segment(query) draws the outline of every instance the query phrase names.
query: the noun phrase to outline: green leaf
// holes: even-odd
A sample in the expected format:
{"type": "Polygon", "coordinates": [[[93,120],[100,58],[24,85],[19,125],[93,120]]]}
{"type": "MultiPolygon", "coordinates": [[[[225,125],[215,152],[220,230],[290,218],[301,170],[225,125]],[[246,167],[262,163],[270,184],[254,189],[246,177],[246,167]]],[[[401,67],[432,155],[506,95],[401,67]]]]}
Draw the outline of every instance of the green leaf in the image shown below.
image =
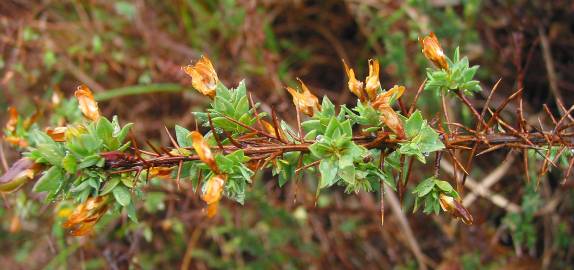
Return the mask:
{"type": "Polygon", "coordinates": [[[136,223],[138,222],[136,210],[135,206],[133,202],[131,202],[124,208],[126,208],[128,217],[132,222],[136,223]]]}
{"type": "Polygon", "coordinates": [[[335,133],[340,127],[339,123],[336,118],[331,118],[329,122],[324,135],[328,138],[334,138],[335,133]]]}
{"type": "Polygon", "coordinates": [[[105,195],[111,192],[120,182],[120,176],[115,175],[110,178],[111,179],[107,181],[102,190],[100,195],[105,195]]]}
{"type": "Polygon", "coordinates": [[[331,147],[326,143],[321,141],[317,141],[309,147],[310,152],[316,157],[319,158],[329,158],[333,155],[332,152],[333,152],[331,147]]]}
{"type": "Polygon", "coordinates": [[[338,167],[335,161],[331,159],[324,159],[320,161],[319,169],[321,176],[319,185],[318,190],[319,190],[323,188],[332,186],[336,182],[337,178],[336,178],[338,170],[338,167]]]}
{"type": "Polygon", "coordinates": [[[351,184],[355,182],[355,168],[353,162],[353,157],[350,155],[344,155],[339,159],[338,166],[339,164],[339,169],[338,174],[344,181],[351,184]]]}
{"type": "Polygon", "coordinates": [[[104,159],[98,154],[94,154],[94,155],[89,156],[82,159],[82,160],[78,166],[78,169],[82,169],[94,166],[104,159]]]}
{"type": "Polygon", "coordinates": [[[405,121],[405,131],[408,138],[412,138],[416,136],[418,134],[422,127],[424,119],[423,118],[421,112],[417,110],[405,121]]]}
{"type": "Polygon", "coordinates": [[[63,158],[61,163],[61,167],[65,169],[67,173],[68,173],[72,174],[76,172],[77,164],[78,166],[77,161],[74,156],[71,153],[67,153],[65,157],[63,158]]]}
{"type": "Polygon", "coordinates": [[[431,192],[435,185],[435,179],[434,177],[430,177],[421,182],[413,191],[414,194],[417,194],[417,197],[423,197],[429,193],[431,192]]]}
{"type": "Polygon", "coordinates": [[[189,138],[190,131],[182,126],[176,125],[175,128],[176,138],[177,142],[180,147],[191,147],[193,142],[192,142],[191,138],[189,138]]]}
{"type": "Polygon", "coordinates": [[[112,137],[113,139],[114,128],[112,124],[108,119],[104,117],[100,117],[100,118],[97,123],[96,129],[96,133],[99,138],[106,142],[108,142],[112,137]]]}
{"type": "Polygon", "coordinates": [[[47,192],[54,193],[58,191],[64,180],[64,174],[62,170],[56,166],[52,166],[51,168],[44,172],[42,176],[36,183],[33,188],[33,192],[47,192]]]}
{"type": "Polygon", "coordinates": [[[128,134],[128,133],[133,125],[135,124],[131,123],[127,123],[118,133],[114,133],[114,137],[116,137],[120,143],[123,143],[128,134]]]}
{"type": "Polygon", "coordinates": [[[42,158],[43,158],[49,163],[53,165],[60,166],[61,163],[63,158],[64,158],[64,154],[61,148],[55,143],[42,143],[37,146],[38,153],[39,153],[42,158]]]}
{"type": "Polygon", "coordinates": [[[118,185],[112,190],[114,197],[119,204],[125,207],[126,206],[130,204],[131,200],[131,195],[129,191],[125,186],[121,185],[118,185]]]}

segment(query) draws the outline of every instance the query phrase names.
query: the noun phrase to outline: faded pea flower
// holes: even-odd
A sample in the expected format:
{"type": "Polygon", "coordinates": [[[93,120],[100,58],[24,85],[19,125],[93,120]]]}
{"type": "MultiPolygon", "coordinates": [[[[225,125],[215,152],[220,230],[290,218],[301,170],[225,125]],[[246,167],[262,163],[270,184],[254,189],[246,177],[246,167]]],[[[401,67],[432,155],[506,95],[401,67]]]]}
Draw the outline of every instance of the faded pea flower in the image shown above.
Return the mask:
{"type": "Polygon", "coordinates": [[[150,178],[157,177],[163,179],[169,179],[173,170],[173,168],[167,167],[153,167],[149,169],[149,176],[150,178]]]}
{"type": "Polygon", "coordinates": [[[65,141],[66,133],[68,128],[66,127],[60,126],[62,127],[51,128],[47,128],[45,131],[47,135],[51,137],[54,141],[59,142],[63,142],[65,141]]]}
{"type": "Polygon", "coordinates": [[[192,145],[199,157],[202,162],[203,162],[211,168],[211,170],[217,173],[219,170],[216,163],[213,155],[209,146],[205,140],[202,134],[197,131],[193,131],[187,136],[191,136],[192,141],[192,145]]]}
{"type": "Polygon", "coordinates": [[[303,91],[301,93],[294,89],[289,87],[286,88],[288,92],[292,95],[293,101],[298,110],[309,116],[313,116],[315,111],[315,110],[319,111],[321,110],[321,106],[317,97],[313,94],[311,92],[307,86],[298,78],[297,79],[301,85],[303,91]]]}
{"type": "Polygon", "coordinates": [[[82,236],[87,234],[91,232],[94,226],[99,220],[106,212],[109,206],[107,196],[90,197],[83,203],[77,206],[71,214],[63,225],[64,228],[71,228],[71,235],[76,236],[82,236]]]}
{"type": "Polygon", "coordinates": [[[97,121],[100,117],[100,113],[97,102],[96,102],[90,89],[86,85],[82,85],[78,87],[76,91],[75,90],[75,95],[79,103],[79,108],[85,117],[92,121],[97,121]]]}
{"type": "Polygon", "coordinates": [[[216,94],[216,88],[219,81],[217,74],[210,60],[207,57],[203,56],[196,63],[195,65],[189,65],[182,68],[186,74],[192,78],[192,84],[195,89],[204,95],[209,97],[213,99],[216,94]]]}
{"type": "Polygon", "coordinates": [[[387,91],[378,95],[372,105],[376,109],[381,113],[381,121],[388,127],[400,138],[404,138],[405,136],[404,129],[401,121],[398,115],[391,106],[391,101],[398,98],[402,95],[405,90],[405,86],[399,86],[395,85],[394,87],[387,91]]]}
{"type": "Polygon", "coordinates": [[[16,190],[23,185],[29,181],[33,179],[38,169],[39,169],[39,165],[35,164],[31,159],[26,158],[22,158],[15,162],[0,178],[0,193],[7,192],[11,192],[16,190]]]}
{"type": "Polygon", "coordinates": [[[203,192],[201,196],[202,200],[207,204],[207,216],[210,218],[214,217],[217,213],[219,201],[221,200],[226,178],[224,175],[214,175],[206,182],[204,188],[203,192]]]}
{"type": "Polygon", "coordinates": [[[363,82],[357,80],[355,76],[354,71],[351,67],[350,69],[344,60],[343,61],[344,66],[348,79],[348,87],[350,92],[351,92],[358,97],[361,101],[365,101],[365,97],[363,89],[363,82]]]}
{"type": "Polygon", "coordinates": [[[379,90],[381,86],[380,83],[379,78],[379,74],[380,68],[378,60],[369,59],[369,74],[365,81],[366,85],[365,90],[368,95],[370,101],[374,100],[377,96],[379,90]]]}
{"type": "Polygon", "coordinates": [[[461,219],[465,224],[469,225],[473,223],[473,218],[469,211],[456,199],[443,193],[439,194],[439,202],[442,209],[446,212],[453,216],[453,217],[461,219]]]}
{"type": "Polygon", "coordinates": [[[16,131],[15,130],[17,125],[18,119],[18,113],[16,109],[17,108],[11,107],[8,108],[9,118],[5,126],[5,129],[10,132],[16,131]]]}
{"type": "Polygon", "coordinates": [[[449,69],[448,63],[445,55],[435,34],[432,31],[430,34],[422,39],[419,36],[419,42],[422,47],[422,51],[426,58],[430,60],[434,65],[440,68],[447,70],[449,69]]]}

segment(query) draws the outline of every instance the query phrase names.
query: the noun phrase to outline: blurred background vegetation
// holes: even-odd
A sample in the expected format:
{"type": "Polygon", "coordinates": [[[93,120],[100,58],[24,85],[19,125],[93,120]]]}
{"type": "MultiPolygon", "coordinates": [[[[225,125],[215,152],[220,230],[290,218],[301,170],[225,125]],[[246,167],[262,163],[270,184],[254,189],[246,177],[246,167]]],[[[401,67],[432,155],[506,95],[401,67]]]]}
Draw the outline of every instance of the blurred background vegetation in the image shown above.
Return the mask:
{"type": "MultiPolygon", "coordinates": [[[[346,88],[346,79],[341,59],[345,59],[361,77],[367,74],[367,59],[377,57],[382,63],[381,85],[387,89],[397,83],[407,86],[406,100],[410,100],[424,79],[427,65],[416,38],[434,30],[449,56],[458,45],[471,63],[481,65],[478,76],[485,91],[475,99],[479,105],[499,78],[503,80],[492,102],[494,107],[517,88],[524,88],[525,111],[535,121],[545,102],[558,115],[557,98],[569,107],[574,102],[574,5],[570,1],[392,0],[258,0],[146,0],[124,1],[86,0],[4,0],[0,2],[0,123],[5,123],[7,106],[16,106],[22,114],[30,114],[57,92],[70,96],[80,82],[91,87],[105,116],[118,115],[124,121],[135,122],[134,135],[137,140],[169,145],[163,126],[195,126],[191,111],[201,110],[210,101],[191,89],[191,80],[179,68],[202,55],[210,56],[222,81],[231,86],[244,79],[255,100],[276,109],[282,117],[294,122],[293,107],[284,88],[300,77],[318,96],[326,95],[339,104],[356,102],[346,88]]],[[[209,221],[202,216],[200,199],[190,190],[178,190],[172,181],[155,181],[138,206],[139,223],[128,222],[126,217],[106,216],[91,237],[79,239],[67,236],[58,213],[67,206],[42,203],[42,198],[30,192],[3,194],[0,214],[0,269],[245,269],[418,269],[422,264],[439,269],[572,269],[574,252],[574,198],[571,186],[558,186],[559,178],[553,173],[543,177],[540,188],[526,182],[522,166],[506,166],[500,180],[489,189],[522,209],[514,214],[480,197],[471,205],[475,226],[456,225],[448,217],[411,214],[413,199],[407,194],[402,207],[423,257],[417,256],[401,214],[391,209],[381,230],[377,194],[347,195],[335,189],[316,198],[313,181],[291,182],[281,189],[270,173],[261,174],[251,188],[244,207],[227,200],[219,217],[209,221]]],[[[509,153],[501,151],[477,159],[471,176],[479,182],[502,163],[509,153]]],[[[438,97],[425,94],[418,104],[430,118],[439,111],[438,97]]],[[[471,116],[457,103],[451,104],[456,118],[470,124],[471,116]]],[[[19,158],[17,152],[1,143],[8,164],[19,158]]],[[[423,174],[414,171],[414,185],[423,174]]]]}

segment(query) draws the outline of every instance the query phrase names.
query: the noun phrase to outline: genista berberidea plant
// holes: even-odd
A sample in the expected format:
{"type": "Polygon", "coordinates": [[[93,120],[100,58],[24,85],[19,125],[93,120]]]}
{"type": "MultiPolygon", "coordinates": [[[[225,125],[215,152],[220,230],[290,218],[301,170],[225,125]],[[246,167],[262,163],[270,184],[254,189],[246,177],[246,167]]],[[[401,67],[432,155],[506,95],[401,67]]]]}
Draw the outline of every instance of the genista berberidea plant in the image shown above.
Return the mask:
{"type": "MultiPolygon", "coordinates": [[[[56,94],[53,99],[53,127],[41,128],[35,123],[38,114],[24,119],[13,107],[9,110],[10,118],[4,129],[3,139],[21,150],[24,157],[15,163],[0,179],[0,192],[16,192],[21,186],[32,183],[34,192],[45,193],[45,201],[73,201],[76,207],[67,213],[64,225],[72,235],[87,235],[105,214],[125,211],[130,219],[137,223],[136,202],[146,196],[144,188],[152,178],[171,179],[179,186],[180,181],[190,181],[194,190],[199,188],[201,198],[205,203],[205,215],[210,218],[218,215],[218,205],[223,198],[243,204],[253,178],[258,172],[270,169],[281,188],[289,181],[296,181],[305,173],[317,176],[316,195],[328,188],[341,187],[346,193],[381,192],[381,205],[384,185],[403,195],[410,180],[418,183],[411,192],[415,198],[414,211],[420,208],[427,214],[447,213],[467,224],[473,224],[473,215],[462,205],[460,189],[465,177],[458,178],[455,184],[440,178],[438,167],[442,156],[449,156],[454,161],[455,171],[469,174],[473,157],[503,148],[514,149],[523,153],[526,159],[538,158],[542,163],[541,174],[546,173],[552,165],[567,167],[564,179],[569,175],[574,163],[572,156],[572,133],[566,132],[574,126],[574,122],[566,117],[558,118],[552,130],[541,130],[527,125],[521,110],[518,114],[517,127],[503,119],[500,114],[512,100],[521,103],[519,90],[494,109],[488,108],[490,96],[481,112],[472,106],[468,98],[481,90],[479,82],[473,79],[478,67],[469,65],[469,61],[456,50],[452,59],[445,55],[436,36],[432,33],[420,40],[423,53],[434,67],[427,69],[427,81],[416,91],[397,85],[389,89],[382,89],[379,77],[379,61],[369,60],[369,75],[362,81],[356,78],[354,70],[343,61],[348,79],[348,90],[357,97],[356,107],[336,106],[327,96],[320,99],[299,79],[300,89],[286,87],[296,108],[297,123],[291,124],[278,118],[274,111],[264,112],[248,93],[244,81],[234,88],[229,88],[220,81],[213,65],[207,57],[202,57],[194,64],[182,68],[191,77],[193,87],[212,101],[206,111],[193,113],[199,125],[192,129],[176,125],[173,133],[167,130],[172,145],[163,147],[140,148],[128,137],[132,123],[122,124],[116,115],[110,119],[101,113],[91,91],[85,86],[78,87],[73,100],[63,100],[56,94]],[[428,119],[416,106],[421,91],[431,91],[442,98],[443,114],[439,119],[428,119]],[[446,98],[457,98],[467,106],[476,121],[475,128],[449,121],[446,98]],[[435,170],[422,179],[409,179],[413,162],[427,163],[434,162],[435,170]],[[402,94],[411,90],[415,97],[406,108],[402,94]],[[461,152],[467,152],[468,160],[463,162],[461,152]]],[[[571,108],[563,115],[570,115],[571,108]]]]}

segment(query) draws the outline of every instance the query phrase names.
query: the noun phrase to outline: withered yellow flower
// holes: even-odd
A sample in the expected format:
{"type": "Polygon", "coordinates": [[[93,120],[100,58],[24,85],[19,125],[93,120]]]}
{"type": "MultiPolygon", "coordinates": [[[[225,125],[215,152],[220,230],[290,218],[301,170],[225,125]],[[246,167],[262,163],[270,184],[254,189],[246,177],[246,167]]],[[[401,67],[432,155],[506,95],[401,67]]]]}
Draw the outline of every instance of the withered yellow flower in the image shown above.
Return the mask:
{"type": "Polygon", "coordinates": [[[167,167],[153,167],[149,169],[149,178],[156,177],[163,179],[169,179],[171,174],[173,170],[173,168],[167,167]]]}
{"type": "Polygon", "coordinates": [[[94,226],[99,220],[106,212],[109,206],[107,196],[90,197],[83,203],[77,206],[67,220],[63,225],[64,228],[71,228],[71,235],[76,236],[82,236],[87,234],[91,232],[94,226]]]}
{"type": "Polygon", "coordinates": [[[204,95],[209,97],[213,99],[216,94],[216,88],[219,81],[217,74],[210,60],[207,57],[203,56],[196,63],[195,65],[189,65],[182,68],[186,74],[192,78],[192,84],[194,88],[204,95]]]}
{"type": "Polygon", "coordinates": [[[203,201],[207,204],[207,216],[210,218],[216,215],[217,213],[219,201],[221,200],[226,178],[224,175],[213,175],[206,183],[201,197],[203,201]]]}
{"type": "Polygon", "coordinates": [[[301,93],[294,89],[290,87],[286,88],[288,92],[292,95],[293,101],[298,110],[304,113],[309,116],[313,116],[315,111],[315,110],[319,111],[321,110],[321,106],[317,97],[313,94],[311,92],[307,86],[298,78],[297,79],[301,85],[302,91],[301,93]]]}
{"type": "Polygon", "coordinates": [[[202,134],[197,131],[193,131],[187,136],[191,136],[192,141],[192,145],[195,150],[199,156],[200,160],[210,167],[212,171],[218,173],[219,171],[213,155],[209,146],[205,140],[202,134]]]}
{"type": "Polygon", "coordinates": [[[378,60],[374,59],[369,59],[369,74],[365,81],[366,85],[365,90],[368,96],[371,101],[375,99],[381,86],[380,83],[379,78],[379,74],[380,68],[378,60]]]}
{"type": "Polygon", "coordinates": [[[439,202],[442,209],[446,212],[453,216],[453,217],[461,219],[464,223],[469,225],[473,223],[473,218],[469,211],[457,200],[454,198],[445,194],[441,193],[439,196],[439,202]]]}
{"type": "Polygon", "coordinates": [[[9,118],[5,126],[5,129],[10,132],[13,132],[16,128],[17,123],[18,119],[18,113],[16,109],[17,108],[11,107],[8,108],[9,118]]]}
{"type": "Polygon", "coordinates": [[[68,128],[66,127],[60,126],[62,127],[50,128],[46,128],[45,133],[49,136],[55,141],[58,142],[64,142],[65,140],[65,135],[67,131],[68,128]]]}
{"type": "Polygon", "coordinates": [[[84,116],[88,119],[92,121],[97,121],[100,117],[100,113],[97,102],[96,102],[90,89],[86,85],[82,85],[78,87],[76,91],[75,90],[75,95],[79,103],[79,108],[84,116]]]}
{"type": "Polygon", "coordinates": [[[354,71],[351,67],[350,69],[344,60],[343,61],[344,66],[348,79],[348,85],[349,91],[358,97],[361,101],[365,101],[365,97],[363,89],[363,82],[357,80],[355,76],[354,71]]]}
{"type": "Polygon", "coordinates": [[[434,65],[440,68],[447,70],[449,69],[448,63],[445,55],[435,34],[432,31],[430,34],[422,39],[419,36],[419,42],[422,47],[422,51],[426,58],[430,60],[434,65]]]}
{"type": "Polygon", "coordinates": [[[372,105],[376,109],[381,113],[381,121],[388,127],[400,138],[404,138],[405,136],[403,125],[398,115],[395,111],[391,106],[391,102],[393,98],[397,99],[403,94],[405,90],[405,86],[399,86],[395,85],[394,87],[387,91],[378,95],[372,105]]]}

